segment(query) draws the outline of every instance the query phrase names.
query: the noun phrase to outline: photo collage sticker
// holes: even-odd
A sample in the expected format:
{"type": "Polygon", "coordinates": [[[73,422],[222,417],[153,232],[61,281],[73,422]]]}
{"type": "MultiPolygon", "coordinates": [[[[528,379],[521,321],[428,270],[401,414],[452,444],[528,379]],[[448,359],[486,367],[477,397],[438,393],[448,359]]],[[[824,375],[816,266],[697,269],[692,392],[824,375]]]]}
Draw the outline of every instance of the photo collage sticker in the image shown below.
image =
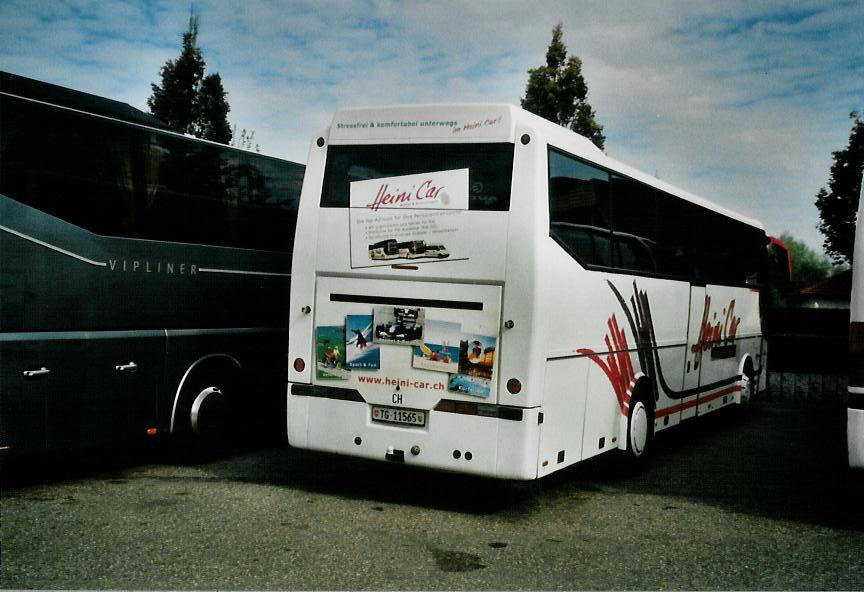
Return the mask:
{"type": "Polygon", "coordinates": [[[376,307],[374,311],[374,341],[378,343],[384,343],[402,345],[420,345],[423,341],[423,332],[425,321],[425,310],[420,308],[396,307],[376,307]]]}
{"type": "Polygon", "coordinates": [[[356,370],[380,370],[380,346],[373,342],[373,315],[347,315],[346,320],[345,333],[346,355],[346,363],[348,368],[356,370]]]}
{"type": "Polygon", "coordinates": [[[448,383],[448,390],[461,394],[487,398],[491,392],[491,384],[496,348],[496,338],[488,336],[476,335],[463,335],[459,343],[459,352],[458,373],[451,374],[448,383]]]}
{"type": "Polygon", "coordinates": [[[317,378],[321,380],[349,380],[353,371],[376,371],[381,369],[381,345],[399,345],[410,346],[412,368],[449,374],[448,390],[454,393],[483,398],[490,397],[497,342],[496,337],[462,333],[461,323],[427,319],[423,308],[389,306],[374,308],[372,314],[347,314],[344,326],[319,326],[316,331],[316,350],[317,378]]]}
{"type": "Polygon", "coordinates": [[[345,326],[318,326],[316,330],[316,375],[318,379],[325,379],[348,380],[350,376],[350,371],[346,364],[345,326]]]}
{"type": "Polygon", "coordinates": [[[426,336],[420,345],[414,346],[412,364],[413,368],[451,373],[459,372],[459,336],[461,327],[459,323],[429,320],[426,327],[426,336]]]}

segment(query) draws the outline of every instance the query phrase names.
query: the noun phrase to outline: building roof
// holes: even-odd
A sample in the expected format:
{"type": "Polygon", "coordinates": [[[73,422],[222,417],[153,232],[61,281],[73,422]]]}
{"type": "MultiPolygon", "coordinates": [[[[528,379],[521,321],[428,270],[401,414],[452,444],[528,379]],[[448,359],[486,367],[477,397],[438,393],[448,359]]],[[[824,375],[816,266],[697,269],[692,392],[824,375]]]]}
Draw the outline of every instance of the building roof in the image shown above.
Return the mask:
{"type": "Polygon", "coordinates": [[[843,298],[847,300],[850,298],[852,283],[852,269],[847,269],[821,281],[805,287],[800,290],[801,295],[813,297],[832,297],[843,298]]]}

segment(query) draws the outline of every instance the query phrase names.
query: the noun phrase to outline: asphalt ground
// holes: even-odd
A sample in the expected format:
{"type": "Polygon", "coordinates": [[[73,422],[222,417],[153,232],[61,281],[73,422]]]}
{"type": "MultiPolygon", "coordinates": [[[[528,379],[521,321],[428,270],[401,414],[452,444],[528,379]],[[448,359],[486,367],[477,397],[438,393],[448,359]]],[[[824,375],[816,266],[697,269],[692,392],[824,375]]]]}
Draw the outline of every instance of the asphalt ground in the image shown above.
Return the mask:
{"type": "Polygon", "coordinates": [[[639,473],[625,473],[615,460],[601,456],[528,487],[299,451],[282,445],[236,452],[225,459],[179,465],[151,449],[119,449],[3,465],[0,502],[0,587],[19,589],[539,589],[864,589],[864,475],[845,469],[845,410],[838,404],[791,405],[761,399],[746,407],[723,410],[659,435],[651,464],[639,473]]]}

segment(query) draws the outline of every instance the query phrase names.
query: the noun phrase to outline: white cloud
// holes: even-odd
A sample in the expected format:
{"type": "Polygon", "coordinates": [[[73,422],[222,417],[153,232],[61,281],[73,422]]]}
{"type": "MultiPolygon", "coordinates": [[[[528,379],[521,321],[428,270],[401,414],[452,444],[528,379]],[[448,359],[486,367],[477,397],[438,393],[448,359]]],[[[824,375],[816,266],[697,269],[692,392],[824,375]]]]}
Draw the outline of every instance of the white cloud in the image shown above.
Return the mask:
{"type": "MultiPolygon", "coordinates": [[[[267,152],[303,162],[313,134],[328,123],[334,108],[356,105],[452,101],[519,101],[529,69],[543,62],[553,26],[562,21],[568,50],[581,56],[592,103],[605,130],[610,155],[689,190],[763,220],[771,233],[787,230],[816,248],[821,244],[813,198],[827,178],[832,151],[845,147],[849,132],[848,111],[864,107],[864,50],[859,38],[864,25],[864,4],[857,1],[775,1],[751,3],[735,0],[619,2],[614,0],[522,2],[515,1],[355,2],[209,0],[192,4],[200,17],[199,42],[210,71],[219,71],[229,94],[232,122],[256,131],[256,138],[267,152]]],[[[0,4],[0,68],[125,101],[142,109],[164,61],[177,57],[190,6],[166,0],[144,2],[7,0],[0,4]]]]}

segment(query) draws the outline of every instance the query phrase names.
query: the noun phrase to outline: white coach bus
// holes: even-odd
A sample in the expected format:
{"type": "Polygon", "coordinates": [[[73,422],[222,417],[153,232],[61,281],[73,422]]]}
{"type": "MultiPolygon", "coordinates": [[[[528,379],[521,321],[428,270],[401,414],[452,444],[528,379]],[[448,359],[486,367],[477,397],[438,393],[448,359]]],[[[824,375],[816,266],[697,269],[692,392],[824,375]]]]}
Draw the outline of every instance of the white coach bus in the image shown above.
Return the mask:
{"type": "Polygon", "coordinates": [[[295,251],[289,319],[288,439],[292,446],[507,479],[535,479],[606,451],[621,450],[638,459],[650,449],[654,433],[691,418],[743,401],[765,385],[765,352],[760,320],[760,287],[767,239],[762,225],[610,159],[585,138],[516,107],[500,104],[343,109],[311,146],[299,209],[296,242],[309,248],[295,251]],[[447,250],[448,258],[374,257],[369,246],[387,240],[424,242],[447,250]]]}
{"type": "Polygon", "coordinates": [[[857,218],[857,228],[853,256],[853,283],[850,310],[850,334],[848,390],[847,435],[849,466],[855,468],[864,468],[864,199],[860,199],[864,193],[864,188],[859,193],[859,204],[857,218]]]}

